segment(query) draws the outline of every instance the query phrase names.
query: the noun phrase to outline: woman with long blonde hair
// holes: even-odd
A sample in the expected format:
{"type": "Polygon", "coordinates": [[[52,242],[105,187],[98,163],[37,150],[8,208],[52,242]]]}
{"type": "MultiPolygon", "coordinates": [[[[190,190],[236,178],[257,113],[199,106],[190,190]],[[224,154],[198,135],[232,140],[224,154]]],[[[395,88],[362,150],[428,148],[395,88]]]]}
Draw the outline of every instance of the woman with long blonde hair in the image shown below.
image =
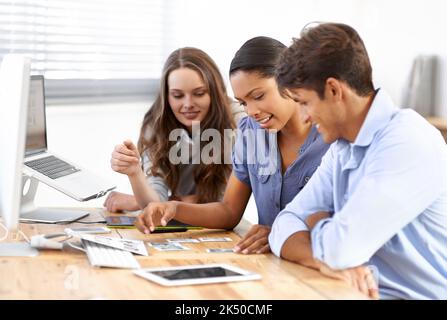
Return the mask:
{"type": "Polygon", "coordinates": [[[200,150],[204,143],[199,141],[200,147],[193,145],[195,140],[192,136],[193,124],[199,124],[202,132],[207,129],[214,129],[218,131],[222,140],[219,145],[224,146],[225,129],[234,129],[237,121],[246,114],[228,97],[223,79],[214,61],[200,49],[187,47],[175,50],[168,58],[164,66],[157,98],[144,117],[137,146],[128,141],[116,146],[112,154],[111,165],[114,171],[127,175],[131,184],[134,196],[116,192],[111,193],[104,204],[110,212],[144,209],[151,201],[166,201],[172,199],[196,203],[203,203],[220,200],[228,178],[231,173],[231,163],[223,163],[230,155],[223,153],[232,151],[220,148],[221,163],[204,164],[202,160],[195,164],[191,161],[194,151],[190,152],[187,163],[176,164],[169,158],[173,150],[200,150]],[[176,140],[169,140],[171,133],[180,129],[182,133],[176,140]]]}

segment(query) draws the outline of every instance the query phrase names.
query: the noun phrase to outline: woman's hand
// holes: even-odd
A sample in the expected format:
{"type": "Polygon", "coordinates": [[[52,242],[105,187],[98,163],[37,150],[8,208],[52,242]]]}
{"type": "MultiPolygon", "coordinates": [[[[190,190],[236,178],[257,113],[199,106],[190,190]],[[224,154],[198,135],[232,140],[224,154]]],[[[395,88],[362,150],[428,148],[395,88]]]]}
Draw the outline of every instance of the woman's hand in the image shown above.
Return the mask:
{"type": "Polygon", "coordinates": [[[135,175],[141,169],[140,162],[140,155],[135,145],[129,140],[127,140],[122,143],[124,144],[117,145],[112,153],[111,160],[111,168],[116,172],[124,174],[131,176],[135,175]]]}
{"type": "Polygon", "coordinates": [[[107,210],[107,211],[116,213],[117,212],[121,212],[125,210],[132,211],[139,210],[140,208],[134,196],[129,194],[126,194],[118,192],[110,192],[105,201],[103,205],[107,210]]]}
{"type": "Polygon", "coordinates": [[[156,226],[166,226],[169,221],[175,217],[177,208],[177,201],[169,201],[167,202],[153,202],[148,205],[144,210],[144,212],[137,217],[135,224],[139,231],[145,234],[149,234],[149,233],[154,231],[156,226]]]}
{"type": "Polygon", "coordinates": [[[270,249],[268,241],[268,237],[270,233],[271,228],[267,226],[256,224],[251,227],[251,228],[241,241],[237,244],[235,248],[235,252],[246,254],[250,254],[257,253],[257,254],[266,253],[270,252],[270,249]]]}

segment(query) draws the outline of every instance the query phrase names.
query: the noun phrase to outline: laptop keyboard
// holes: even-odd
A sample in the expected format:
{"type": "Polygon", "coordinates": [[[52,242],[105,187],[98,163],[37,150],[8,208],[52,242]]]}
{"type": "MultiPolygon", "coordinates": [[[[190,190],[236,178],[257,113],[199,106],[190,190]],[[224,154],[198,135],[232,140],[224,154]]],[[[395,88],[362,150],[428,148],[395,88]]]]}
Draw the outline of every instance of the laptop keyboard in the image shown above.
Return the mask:
{"type": "Polygon", "coordinates": [[[49,156],[42,158],[26,162],[25,161],[25,165],[45,175],[52,179],[56,179],[79,171],[81,171],[68,163],[59,159],[54,156],[49,156]]]}

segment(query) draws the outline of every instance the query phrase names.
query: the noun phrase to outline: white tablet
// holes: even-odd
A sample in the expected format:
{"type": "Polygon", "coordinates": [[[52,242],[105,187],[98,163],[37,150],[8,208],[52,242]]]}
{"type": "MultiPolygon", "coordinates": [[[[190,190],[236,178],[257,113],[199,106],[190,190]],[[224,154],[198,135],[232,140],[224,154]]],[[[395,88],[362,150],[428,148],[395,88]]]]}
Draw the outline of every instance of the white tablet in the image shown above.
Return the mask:
{"type": "Polygon", "coordinates": [[[212,283],[255,280],[261,279],[261,275],[229,265],[223,264],[205,264],[203,265],[194,265],[170,267],[162,267],[134,270],[135,274],[144,278],[155,282],[161,285],[168,286],[191,285],[212,283]]]}

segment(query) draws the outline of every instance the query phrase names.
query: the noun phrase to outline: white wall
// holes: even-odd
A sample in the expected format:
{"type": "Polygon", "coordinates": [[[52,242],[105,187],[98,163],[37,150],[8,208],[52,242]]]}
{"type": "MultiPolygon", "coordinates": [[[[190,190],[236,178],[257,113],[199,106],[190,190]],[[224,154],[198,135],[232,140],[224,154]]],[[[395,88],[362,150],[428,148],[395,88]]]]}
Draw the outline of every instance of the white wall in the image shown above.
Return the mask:
{"type": "Polygon", "coordinates": [[[447,26],[445,0],[313,0],[309,1],[297,0],[230,0],[220,1],[194,0],[174,0],[171,4],[171,20],[174,25],[175,35],[170,35],[173,42],[165,49],[169,51],[182,46],[196,46],[206,51],[217,62],[226,78],[230,61],[239,47],[249,38],[260,35],[271,36],[289,46],[292,38],[298,36],[301,29],[306,23],[313,21],[326,21],[347,23],[357,29],[363,39],[368,50],[373,66],[375,83],[388,91],[396,102],[400,104],[403,91],[414,57],[419,54],[435,54],[440,56],[440,80],[442,85],[437,108],[438,114],[447,117],[447,78],[446,74],[447,54],[447,44],[445,33],[447,26]]]}

